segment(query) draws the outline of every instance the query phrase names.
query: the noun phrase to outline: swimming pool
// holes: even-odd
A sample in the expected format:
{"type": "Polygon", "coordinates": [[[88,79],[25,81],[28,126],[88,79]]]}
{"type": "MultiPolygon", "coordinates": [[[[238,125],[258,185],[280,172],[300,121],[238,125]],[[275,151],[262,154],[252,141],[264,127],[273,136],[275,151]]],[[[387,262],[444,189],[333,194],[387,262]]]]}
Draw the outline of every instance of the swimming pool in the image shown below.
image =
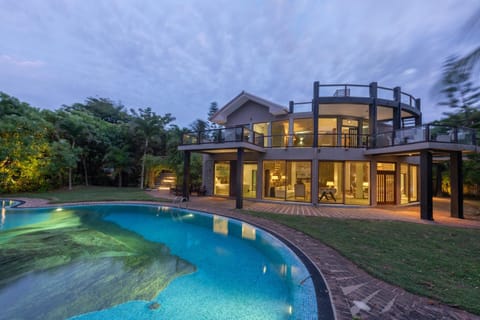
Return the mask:
{"type": "Polygon", "coordinates": [[[317,294],[310,274],[300,259],[282,242],[265,231],[240,221],[194,211],[161,206],[131,205],[90,205],[59,208],[25,209],[6,209],[3,227],[0,231],[0,262],[3,266],[0,278],[0,318],[51,319],[71,318],[80,320],[111,319],[333,319],[333,314],[327,294],[317,294]],[[320,303],[322,310],[317,310],[320,303]]]}

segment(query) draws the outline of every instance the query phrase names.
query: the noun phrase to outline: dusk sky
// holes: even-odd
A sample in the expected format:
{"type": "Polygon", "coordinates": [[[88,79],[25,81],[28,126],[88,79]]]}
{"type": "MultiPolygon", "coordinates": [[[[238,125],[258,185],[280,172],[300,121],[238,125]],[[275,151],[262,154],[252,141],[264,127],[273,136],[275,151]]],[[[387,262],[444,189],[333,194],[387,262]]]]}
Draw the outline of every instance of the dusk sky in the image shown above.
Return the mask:
{"type": "Polygon", "coordinates": [[[159,114],[172,113],[178,126],[188,126],[197,118],[206,119],[210,103],[216,100],[221,107],[243,90],[288,107],[288,100],[306,101],[312,99],[312,83],[317,80],[321,83],[350,83],[367,84],[373,81],[388,87],[402,86],[402,90],[421,98],[424,121],[439,119],[443,110],[435,105],[440,100],[432,95],[432,87],[439,79],[445,58],[455,54],[464,54],[478,46],[479,40],[465,34],[465,25],[480,5],[479,0],[411,0],[271,1],[249,0],[233,1],[91,0],[66,1],[44,0],[0,0],[0,90],[36,107],[54,109],[77,102],[82,102],[88,97],[104,97],[120,102],[129,108],[150,107],[159,114]]]}

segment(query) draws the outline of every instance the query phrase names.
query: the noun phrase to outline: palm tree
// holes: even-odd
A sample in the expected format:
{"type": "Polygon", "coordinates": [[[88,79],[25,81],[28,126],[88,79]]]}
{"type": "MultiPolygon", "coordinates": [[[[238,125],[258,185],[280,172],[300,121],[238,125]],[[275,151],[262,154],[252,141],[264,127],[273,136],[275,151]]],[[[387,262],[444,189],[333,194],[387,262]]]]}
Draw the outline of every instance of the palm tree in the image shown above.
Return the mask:
{"type": "Polygon", "coordinates": [[[158,136],[164,131],[165,125],[174,120],[168,112],[164,117],[159,116],[149,108],[143,109],[139,108],[139,114],[133,110],[131,110],[135,117],[132,123],[134,130],[142,136],[144,140],[143,147],[143,153],[141,171],[140,184],[140,188],[143,189],[144,187],[145,173],[145,165],[149,143],[153,137],[158,136]]]}
{"type": "Polygon", "coordinates": [[[120,148],[116,146],[110,146],[107,152],[104,157],[105,165],[113,167],[113,177],[118,176],[118,187],[122,187],[122,173],[128,168],[131,161],[131,155],[128,151],[127,145],[120,148]]]}

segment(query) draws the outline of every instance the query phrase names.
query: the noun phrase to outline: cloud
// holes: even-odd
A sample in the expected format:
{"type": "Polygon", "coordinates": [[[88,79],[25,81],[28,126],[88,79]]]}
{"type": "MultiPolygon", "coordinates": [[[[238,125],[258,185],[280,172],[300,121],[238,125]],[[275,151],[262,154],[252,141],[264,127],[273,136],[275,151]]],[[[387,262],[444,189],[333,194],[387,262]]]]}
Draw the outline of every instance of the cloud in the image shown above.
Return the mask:
{"type": "Polygon", "coordinates": [[[14,57],[5,54],[1,54],[3,55],[0,55],[0,64],[6,66],[10,66],[23,68],[27,69],[28,68],[38,68],[43,66],[46,64],[42,61],[36,60],[26,60],[14,57]]]}
{"type": "Polygon", "coordinates": [[[457,39],[461,25],[457,22],[466,20],[476,5],[475,0],[468,0],[460,7],[454,0],[447,0],[436,3],[412,1],[325,1],[187,1],[107,1],[43,1],[0,2],[1,29],[0,64],[20,68],[22,60],[27,68],[37,68],[36,80],[28,79],[28,74],[11,70],[10,81],[0,79],[0,90],[16,94],[20,98],[33,97],[32,104],[52,108],[84,100],[87,96],[100,96],[122,101],[128,107],[151,107],[158,113],[172,112],[180,125],[187,125],[197,118],[205,118],[211,101],[218,101],[220,107],[243,89],[284,105],[290,100],[311,100],[313,81],[318,80],[322,83],[342,82],[367,84],[374,80],[386,86],[400,86],[408,92],[424,98],[424,113],[432,113],[434,101],[427,96],[444,59],[449,55],[463,50],[457,39]]]}

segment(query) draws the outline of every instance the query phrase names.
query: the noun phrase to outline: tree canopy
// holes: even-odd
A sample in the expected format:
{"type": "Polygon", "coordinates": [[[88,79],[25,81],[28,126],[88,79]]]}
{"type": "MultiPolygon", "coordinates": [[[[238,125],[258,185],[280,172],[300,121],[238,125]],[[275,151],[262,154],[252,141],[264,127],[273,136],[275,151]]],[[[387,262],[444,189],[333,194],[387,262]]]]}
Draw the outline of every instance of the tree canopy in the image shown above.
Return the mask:
{"type": "Polygon", "coordinates": [[[176,171],[183,161],[181,153],[176,149],[181,140],[173,137],[185,130],[173,125],[174,118],[169,112],[158,116],[151,108],[127,109],[124,105],[105,98],[87,98],[84,102],[65,105],[56,111],[40,110],[4,93],[0,93],[0,193],[43,190],[80,184],[109,185],[136,185],[145,186],[145,177],[161,169],[176,171]]]}

